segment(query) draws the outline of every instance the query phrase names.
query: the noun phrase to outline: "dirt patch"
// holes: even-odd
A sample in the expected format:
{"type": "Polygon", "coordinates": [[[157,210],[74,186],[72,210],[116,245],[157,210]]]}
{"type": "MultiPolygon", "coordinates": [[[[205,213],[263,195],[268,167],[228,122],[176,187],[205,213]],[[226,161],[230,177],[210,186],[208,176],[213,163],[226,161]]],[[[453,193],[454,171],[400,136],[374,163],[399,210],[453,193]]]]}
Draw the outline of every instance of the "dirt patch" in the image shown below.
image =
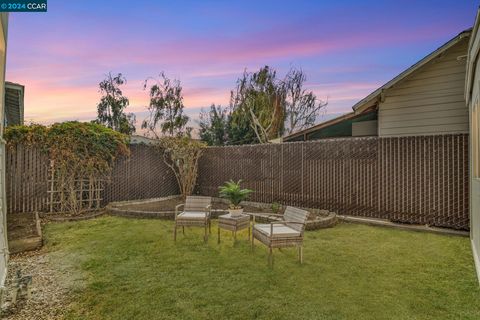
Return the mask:
{"type": "Polygon", "coordinates": [[[20,213],[16,214],[9,214],[7,217],[7,227],[9,251],[12,254],[39,249],[43,244],[42,235],[40,224],[40,220],[35,213],[20,213]]]}
{"type": "Polygon", "coordinates": [[[11,320],[24,320],[63,319],[66,311],[70,302],[70,292],[68,283],[64,280],[68,277],[61,270],[50,261],[50,256],[42,250],[14,255],[10,258],[6,285],[9,291],[12,290],[12,285],[16,278],[17,270],[20,270],[23,276],[32,275],[31,297],[28,301],[26,298],[19,298],[16,305],[8,308],[2,315],[2,319],[11,320]]]}
{"type": "Polygon", "coordinates": [[[27,238],[36,237],[38,236],[37,232],[35,214],[33,213],[17,213],[13,214],[9,214],[7,217],[7,233],[9,241],[22,239],[27,238]]]}
{"type": "MultiPolygon", "coordinates": [[[[185,202],[180,198],[174,198],[172,199],[142,203],[131,204],[127,204],[119,206],[122,210],[143,211],[148,211],[152,212],[156,211],[160,212],[165,211],[174,211],[176,206],[185,202]]],[[[272,209],[261,208],[248,205],[244,205],[244,211],[249,212],[254,212],[273,213],[272,209]]],[[[224,210],[228,209],[228,204],[222,202],[214,201],[212,204],[212,209],[220,210],[224,210]]]]}
{"type": "Polygon", "coordinates": [[[59,214],[60,213],[45,214],[41,215],[42,218],[51,221],[61,222],[74,221],[78,221],[91,219],[99,217],[105,214],[105,210],[94,210],[96,211],[91,211],[74,214],[65,213],[59,214]]]}

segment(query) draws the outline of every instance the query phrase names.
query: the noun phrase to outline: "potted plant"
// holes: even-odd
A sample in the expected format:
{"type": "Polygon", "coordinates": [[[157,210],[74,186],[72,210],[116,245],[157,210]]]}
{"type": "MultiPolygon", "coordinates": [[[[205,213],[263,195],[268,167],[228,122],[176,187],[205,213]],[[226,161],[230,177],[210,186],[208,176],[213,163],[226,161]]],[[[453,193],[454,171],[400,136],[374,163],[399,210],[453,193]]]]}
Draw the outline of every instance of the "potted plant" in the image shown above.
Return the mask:
{"type": "Polygon", "coordinates": [[[250,194],[254,190],[246,189],[241,189],[240,185],[241,181],[235,182],[232,180],[226,182],[223,186],[219,187],[220,190],[219,194],[221,198],[229,199],[230,203],[229,210],[230,215],[234,217],[243,214],[243,208],[239,203],[247,199],[250,194]]]}

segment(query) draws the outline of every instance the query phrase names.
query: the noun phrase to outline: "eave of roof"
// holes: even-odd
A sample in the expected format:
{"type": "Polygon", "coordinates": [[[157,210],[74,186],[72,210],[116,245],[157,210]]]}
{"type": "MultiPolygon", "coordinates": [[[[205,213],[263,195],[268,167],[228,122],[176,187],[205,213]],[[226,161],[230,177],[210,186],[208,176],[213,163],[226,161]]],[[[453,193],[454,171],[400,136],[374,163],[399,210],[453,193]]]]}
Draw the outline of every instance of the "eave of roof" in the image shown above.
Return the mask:
{"type": "Polygon", "coordinates": [[[24,89],[24,85],[12,82],[6,81],[5,80],[5,84],[6,86],[15,87],[20,87],[20,88],[24,89]]]}
{"type": "Polygon", "coordinates": [[[354,117],[376,105],[383,91],[390,88],[426,64],[434,59],[466,37],[470,36],[472,32],[472,27],[461,32],[456,36],[416,63],[379,88],[374,91],[366,97],[355,104],[352,108],[354,111],[329,120],[306,129],[294,133],[283,138],[284,140],[298,137],[334,124],[354,117]]]}
{"type": "Polygon", "coordinates": [[[390,88],[429,62],[436,58],[444,52],[456,44],[464,38],[470,36],[472,29],[472,27],[461,32],[455,37],[450,40],[440,47],[401,73],[391,80],[386,83],[382,86],[371,93],[366,97],[355,104],[352,108],[356,114],[357,113],[362,112],[366,108],[370,107],[377,102],[381,95],[383,91],[390,88]]]}
{"type": "Polygon", "coordinates": [[[349,119],[355,116],[355,112],[350,112],[318,124],[300,131],[296,132],[285,137],[282,139],[290,139],[307,134],[314,131],[318,130],[331,125],[335,124],[344,120],[349,119]]]}
{"type": "Polygon", "coordinates": [[[479,47],[478,42],[477,35],[480,25],[480,7],[477,12],[472,32],[471,33],[470,39],[468,47],[467,65],[467,69],[465,85],[465,98],[467,105],[470,103],[471,96],[473,85],[473,81],[475,77],[476,66],[478,59],[480,45],[479,47]]]}

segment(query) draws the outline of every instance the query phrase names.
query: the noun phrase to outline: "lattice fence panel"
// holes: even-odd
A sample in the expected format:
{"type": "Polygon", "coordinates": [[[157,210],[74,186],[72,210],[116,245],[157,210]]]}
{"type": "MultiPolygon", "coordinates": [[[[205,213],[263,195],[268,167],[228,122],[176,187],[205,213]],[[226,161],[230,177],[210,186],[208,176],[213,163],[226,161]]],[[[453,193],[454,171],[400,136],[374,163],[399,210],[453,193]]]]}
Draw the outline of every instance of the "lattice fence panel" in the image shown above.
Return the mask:
{"type": "Polygon", "coordinates": [[[70,212],[76,212],[94,210],[101,208],[102,198],[105,182],[105,177],[93,177],[95,176],[85,177],[81,176],[72,178],[71,182],[67,176],[61,175],[55,167],[55,161],[50,161],[48,177],[48,200],[47,204],[49,213],[70,212]]]}

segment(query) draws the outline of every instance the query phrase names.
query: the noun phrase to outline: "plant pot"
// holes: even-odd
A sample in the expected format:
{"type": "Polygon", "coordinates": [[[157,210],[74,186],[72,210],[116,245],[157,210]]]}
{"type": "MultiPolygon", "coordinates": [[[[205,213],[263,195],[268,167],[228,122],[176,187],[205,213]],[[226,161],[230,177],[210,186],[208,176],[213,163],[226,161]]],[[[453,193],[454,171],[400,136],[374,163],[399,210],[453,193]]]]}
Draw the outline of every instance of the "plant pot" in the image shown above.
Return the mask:
{"type": "Polygon", "coordinates": [[[237,217],[241,215],[242,215],[243,211],[243,208],[237,209],[231,209],[229,208],[228,210],[229,214],[233,217],[237,217]]]}

